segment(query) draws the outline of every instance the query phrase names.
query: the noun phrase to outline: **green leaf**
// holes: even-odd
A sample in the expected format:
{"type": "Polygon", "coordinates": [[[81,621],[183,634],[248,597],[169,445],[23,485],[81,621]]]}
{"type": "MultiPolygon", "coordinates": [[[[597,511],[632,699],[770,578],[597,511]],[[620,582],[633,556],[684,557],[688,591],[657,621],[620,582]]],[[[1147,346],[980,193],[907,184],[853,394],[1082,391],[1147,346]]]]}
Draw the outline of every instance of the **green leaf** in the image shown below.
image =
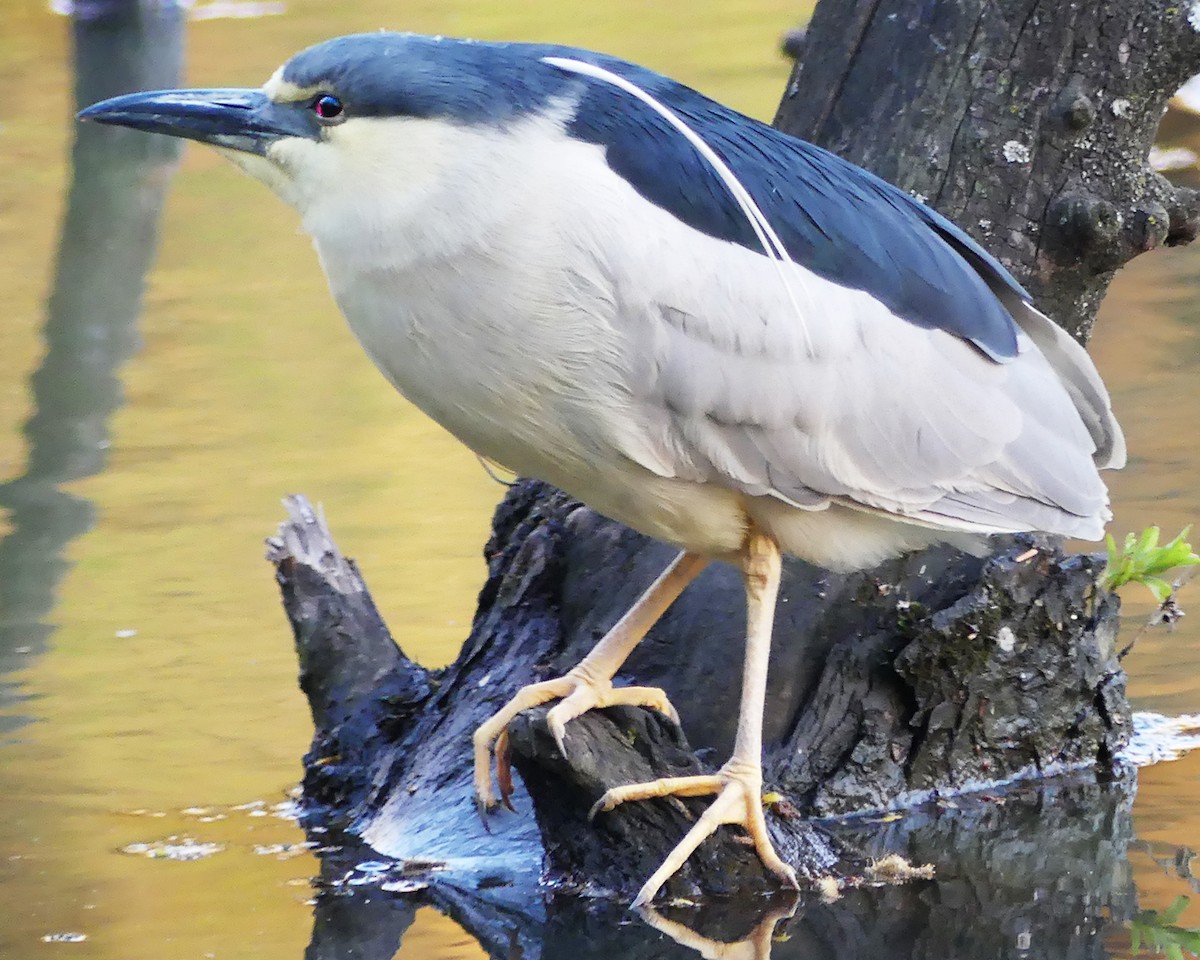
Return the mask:
{"type": "Polygon", "coordinates": [[[1100,582],[1106,590],[1114,591],[1127,583],[1141,583],[1150,590],[1160,605],[1172,595],[1173,586],[1160,575],[1175,568],[1200,564],[1200,556],[1195,553],[1186,539],[1190,532],[1190,526],[1166,544],[1159,546],[1160,529],[1152,525],[1137,535],[1131,533],[1126,535],[1123,548],[1118,552],[1115,540],[1110,536],[1106,537],[1108,564],[1100,582]]]}
{"type": "Polygon", "coordinates": [[[1152,593],[1160,605],[1164,603],[1173,593],[1173,588],[1171,584],[1158,577],[1150,576],[1144,576],[1139,579],[1152,593]]]}
{"type": "Polygon", "coordinates": [[[1162,925],[1167,926],[1176,924],[1190,903],[1190,898],[1185,895],[1180,895],[1166,908],[1159,915],[1160,921],[1162,925]]]}
{"type": "Polygon", "coordinates": [[[1155,953],[1163,954],[1171,960],[1185,960],[1185,955],[1200,958],[1200,929],[1180,927],[1176,924],[1190,903],[1190,897],[1181,895],[1162,911],[1142,910],[1129,923],[1131,955],[1140,955],[1144,944],[1155,953]]]}

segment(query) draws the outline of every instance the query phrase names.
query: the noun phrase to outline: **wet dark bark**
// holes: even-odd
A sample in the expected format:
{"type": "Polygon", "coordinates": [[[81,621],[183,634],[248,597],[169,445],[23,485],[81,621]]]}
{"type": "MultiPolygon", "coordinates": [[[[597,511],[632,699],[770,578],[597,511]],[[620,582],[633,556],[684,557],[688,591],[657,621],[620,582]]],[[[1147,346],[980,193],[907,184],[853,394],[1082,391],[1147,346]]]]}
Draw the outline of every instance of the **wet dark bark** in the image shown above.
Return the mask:
{"type": "MultiPolygon", "coordinates": [[[[691,586],[632,657],[621,676],[665,688],[680,711],[687,741],[660,718],[636,709],[589,714],[569,726],[565,759],[555,749],[538,711],[521,718],[511,731],[521,813],[493,817],[490,833],[475,820],[470,797],[470,731],[525,683],[559,674],[576,662],[666,564],[673,550],[621,528],[545,485],[526,481],[515,486],[498,509],[486,553],[490,570],[470,637],[454,665],[428,672],[396,652],[352,568],[331,577],[318,571],[332,557],[311,520],[300,518],[274,549],[317,727],[305,783],[308,797],[382,853],[403,858],[475,858],[481,883],[500,882],[522,863],[535,870],[543,853],[550,873],[567,883],[629,895],[679,838],[698,806],[665,801],[631,805],[586,824],[586,810],[606,786],[719,766],[733,740],[742,650],[743,596],[737,572],[716,564],[691,586]],[[326,558],[310,566],[300,540],[307,537],[326,558]]],[[[1064,323],[1083,336],[1114,268],[1140,250],[1193,237],[1196,197],[1172,190],[1143,162],[1161,106],[1187,70],[1200,69],[1200,43],[1182,11],[1142,0],[1095,5],[869,0],[820,5],[780,120],[931,199],[1002,257],[1064,323]]],[[[1116,600],[1096,590],[1097,560],[1064,555],[1055,545],[1019,539],[997,544],[996,557],[983,561],[942,550],[904,558],[854,576],[836,577],[798,562],[787,564],[772,656],[766,723],[768,785],[788,800],[771,818],[784,852],[808,876],[858,869],[857,862],[836,863],[838,848],[799,817],[884,808],[1073,768],[1108,769],[1128,734],[1129,709],[1115,652],[1116,600]]],[[[763,889],[771,884],[731,830],[705,844],[666,891],[672,895],[763,889]]]]}
{"type": "MultiPolygon", "coordinates": [[[[568,886],[630,894],[670,850],[705,801],[636,803],[587,822],[586,812],[607,786],[710,769],[730,749],[738,692],[735,684],[741,653],[741,583],[735,571],[715,565],[703,574],[633,655],[626,674],[667,689],[702,760],[673,725],[649,711],[622,708],[586,715],[569,727],[565,759],[553,745],[540,710],[522,716],[511,727],[514,760],[525,786],[517,794],[520,813],[494,814],[487,829],[473,810],[469,747],[471,732],[523,684],[564,672],[617,619],[672,554],[540,483],[524,480],[500,504],[488,549],[489,571],[471,636],[451,667],[429,672],[403,656],[380,620],[361,579],[305,503],[292,500],[293,517],[272,546],[318,733],[306,762],[305,794],[322,816],[361,835],[381,853],[406,859],[475,857],[506,882],[519,870],[535,871],[543,854],[556,877],[568,886]],[[621,578],[600,591],[605,572],[621,578]]],[[[1021,542],[992,560],[964,562],[948,553],[910,557],[869,573],[839,579],[797,562],[787,565],[768,698],[768,785],[790,800],[770,818],[780,852],[810,877],[858,869],[857,860],[838,864],[839,847],[796,813],[825,815],[892,806],[996,781],[1108,764],[1129,730],[1122,675],[1115,659],[1116,601],[1094,589],[1096,561],[1021,542]]],[[[770,889],[755,856],[729,831],[703,845],[668,889],[677,896],[770,889]]]]}
{"type": "MultiPolygon", "coordinates": [[[[442,671],[428,671],[404,657],[384,626],[354,565],[343,558],[312,509],[299,498],[288,501],[292,517],[269,546],[297,641],[303,688],[311,703],[317,733],[306,761],[305,796],[322,817],[365,838],[378,852],[404,859],[474,859],[486,877],[535,879],[544,851],[559,878],[569,885],[629,893],[661,862],[704,802],[633,804],[587,823],[586,814],[605,786],[702,771],[683,733],[659,715],[626,707],[586,716],[569,729],[567,759],[553,747],[540,710],[520,718],[512,727],[513,755],[528,791],[518,784],[517,813],[495,813],[485,825],[474,808],[469,750],[471,732],[524,684],[563,671],[626,606],[625,590],[656,575],[657,558],[640,559],[639,539],[542,483],[519,483],[499,507],[487,551],[490,567],[473,630],[458,659],[442,671]],[[589,593],[595,581],[579,572],[627,563],[630,583],[599,604],[589,593]],[[587,559],[579,551],[601,551],[587,559]]],[[[680,894],[770,889],[755,855],[728,832],[700,849],[671,889],[680,894]]],[[[771,827],[780,849],[813,876],[829,872],[838,858],[829,839],[800,819],[772,814],[771,827]]],[[[722,653],[736,669],[739,629],[715,611],[738,600],[726,571],[713,571],[690,589],[712,589],[717,601],[704,649],[722,653]]],[[[679,694],[682,708],[701,720],[701,701],[687,691],[688,676],[670,673],[671,657],[649,656],[644,674],[679,694]]],[[[703,611],[678,608],[664,622],[686,630],[703,611]]],[[[716,702],[709,728],[725,739],[723,705],[716,702]]],[[[657,628],[645,647],[651,652],[672,637],[657,628]]]]}

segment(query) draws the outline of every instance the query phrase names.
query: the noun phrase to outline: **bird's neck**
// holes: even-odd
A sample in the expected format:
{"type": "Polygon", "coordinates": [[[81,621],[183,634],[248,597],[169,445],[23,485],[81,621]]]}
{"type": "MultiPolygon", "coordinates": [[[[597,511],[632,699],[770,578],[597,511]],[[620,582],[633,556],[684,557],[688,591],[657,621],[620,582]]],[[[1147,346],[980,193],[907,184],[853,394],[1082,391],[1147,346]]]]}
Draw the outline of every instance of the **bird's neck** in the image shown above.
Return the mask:
{"type": "Polygon", "coordinates": [[[549,117],[523,119],[515,128],[465,127],[440,121],[414,119],[373,121],[369,143],[339,145],[339,160],[346,168],[320,178],[321,188],[295,200],[307,231],[312,235],[334,282],[336,273],[403,269],[429,262],[437,262],[492,245],[507,225],[537,209],[537,177],[528,160],[563,138],[561,124],[549,117]]]}

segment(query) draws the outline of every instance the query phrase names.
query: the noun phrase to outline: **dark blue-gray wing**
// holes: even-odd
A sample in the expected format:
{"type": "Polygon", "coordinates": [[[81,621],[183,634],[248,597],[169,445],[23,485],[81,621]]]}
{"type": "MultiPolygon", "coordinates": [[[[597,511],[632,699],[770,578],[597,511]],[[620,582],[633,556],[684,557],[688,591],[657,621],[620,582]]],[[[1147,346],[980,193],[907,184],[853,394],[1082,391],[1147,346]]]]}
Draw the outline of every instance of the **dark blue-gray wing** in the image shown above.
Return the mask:
{"type": "MultiPolygon", "coordinates": [[[[684,120],[733,170],[785,244],[794,265],[771,263],[728,187],[691,143],[650,105],[602,80],[586,84],[569,130],[575,137],[602,146],[608,169],[637,193],[595,219],[594,244],[613,289],[603,297],[617,329],[630,337],[626,385],[633,408],[613,426],[614,440],[626,456],[659,475],[721,485],[814,510],[831,500],[948,529],[991,532],[1038,529],[1098,538],[1108,513],[1106,488],[1095,470],[1124,460],[1124,445],[1102,384],[1084,350],[1029,305],[1028,296],[993,258],[941,216],[875,178],[817,149],[739,117],[675,84],[618,63],[592,61],[633,81],[684,120]]],[[[581,204],[571,228],[586,237],[591,207],[581,204]]]]}
{"type": "MultiPolygon", "coordinates": [[[[1017,353],[1016,324],[993,290],[1002,289],[1021,302],[1030,297],[992,256],[951,222],[897,188],[826,151],[739,114],[667,78],[626,63],[592,55],[588,59],[636,83],[676,113],[718,153],[751,194],[795,262],[829,281],[869,293],[896,315],[920,327],[942,329],[971,342],[994,360],[1009,360],[1017,353]]],[[[762,244],[732,194],[698,152],[661,116],[623,91],[600,83],[590,83],[568,129],[574,137],[604,146],[609,165],[644,197],[699,231],[762,253],[762,244]]]]}

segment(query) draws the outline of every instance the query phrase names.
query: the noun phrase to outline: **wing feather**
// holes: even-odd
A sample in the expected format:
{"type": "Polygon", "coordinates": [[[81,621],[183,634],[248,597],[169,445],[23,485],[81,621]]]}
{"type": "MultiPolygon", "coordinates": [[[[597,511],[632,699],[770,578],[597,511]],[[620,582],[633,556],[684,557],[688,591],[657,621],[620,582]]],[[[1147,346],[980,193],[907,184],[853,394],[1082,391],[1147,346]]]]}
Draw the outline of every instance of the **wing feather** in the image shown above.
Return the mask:
{"type": "Polygon", "coordinates": [[[735,244],[697,235],[677,221],[625,233],[615,323],[631,337],[630,355],[641,357],[626,374],[635,428],[625,427],[618,441],[624,454],[657,474],[725,485],[750,497],[771,497],[804,509],[819,509],[835,502],[948,530],[1000,532],[1034,529],[1097,537],[1108,514],[1106,492],[1095,461],[1112,462],[1116,445],[1106,396],[1090,364],[1080,372],[1077,356],[1061,351],[1047,358],[1037,341],[1054,348],[1060,341],[1047,331],[1019,332],[1016,358],[999,364],[954,333],[907,322],[866,292],[839,286],[798,266],[788,265],[809,295],[805,320],[811,344],[798,337],[794,305],[774,272],[778,266],[735,244]],[[672,249],[670,258],[644,246],[661,243],[672,249]],[[697,284],[694,277],[719,278],[719,282],[697,284]]]}

